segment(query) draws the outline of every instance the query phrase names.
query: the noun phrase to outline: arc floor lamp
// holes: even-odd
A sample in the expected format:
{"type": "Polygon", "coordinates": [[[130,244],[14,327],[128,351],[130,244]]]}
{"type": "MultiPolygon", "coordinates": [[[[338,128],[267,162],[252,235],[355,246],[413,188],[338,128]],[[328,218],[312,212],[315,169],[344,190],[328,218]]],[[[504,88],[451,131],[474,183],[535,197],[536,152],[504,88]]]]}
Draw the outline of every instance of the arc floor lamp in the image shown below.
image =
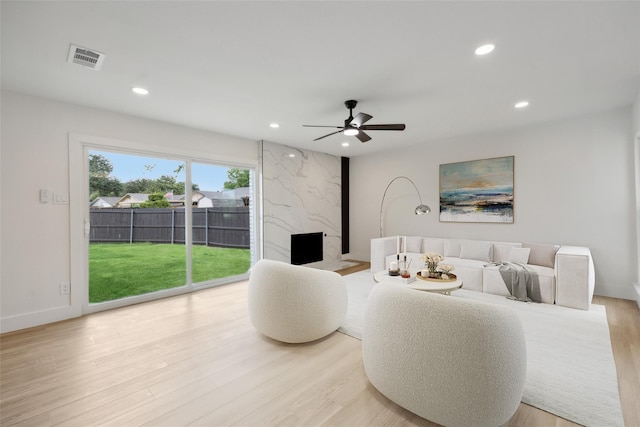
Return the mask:
{"type": "Polygon", "coordinates": [[[419,198],[419,205],[415,208],[414,213],[417,215],[423,215],[428,214],[432,211],[429,206],[423,204],[420,194],[414,182],[409,178],[405,176],[399,176],[392,179],[387,186],[383,195],[380,207],[380,237],[383,237],[383,206],[386,195],[388,190],[392,183],[399,179],[405,179],[409,181],[413,186],[417,193],[419,198]]]}

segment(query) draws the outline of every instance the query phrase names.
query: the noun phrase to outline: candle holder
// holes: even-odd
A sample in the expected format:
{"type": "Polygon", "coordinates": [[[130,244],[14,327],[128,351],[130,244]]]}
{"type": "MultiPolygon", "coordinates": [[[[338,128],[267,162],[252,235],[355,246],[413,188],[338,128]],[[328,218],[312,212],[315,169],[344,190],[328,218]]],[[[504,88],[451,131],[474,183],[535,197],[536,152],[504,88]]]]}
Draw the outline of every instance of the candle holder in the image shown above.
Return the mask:
{"type": "MultiPolygon", "coordinates": [[[[400,273],[399,264],[401,264],[397,261],[392,261],[391,260],[390,265],[388,272],[389,276],[398,276],[400,273]]],[[[399,259],[399,254],[398,257],[399,259]]]]}
{"type": "Polygon", "coordinates": [[[403,262],[402,261],[399,265],[400,272],[400,276],[406,279],[411,277],[409,268],[411,263],[410,259],[407,263],[407,258],[405,254],[403,262]]]}

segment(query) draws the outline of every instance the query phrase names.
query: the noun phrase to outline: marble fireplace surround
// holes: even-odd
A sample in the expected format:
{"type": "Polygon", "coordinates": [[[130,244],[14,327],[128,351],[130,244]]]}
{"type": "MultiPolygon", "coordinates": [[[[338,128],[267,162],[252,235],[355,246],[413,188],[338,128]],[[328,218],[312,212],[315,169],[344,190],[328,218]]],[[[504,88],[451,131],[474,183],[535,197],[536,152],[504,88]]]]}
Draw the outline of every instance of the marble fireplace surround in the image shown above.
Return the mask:
{"type": "Polygon", "coordinates": [[[335,264],[340,262],[342,249],[341,242],[341,158],[327,154],[291,147],[264,141],[261,144],[263,210],[263,234],[264,258],[291,263],[291,234],[322,232],[324,236],[323,241],[323,264],[335,264]]]}

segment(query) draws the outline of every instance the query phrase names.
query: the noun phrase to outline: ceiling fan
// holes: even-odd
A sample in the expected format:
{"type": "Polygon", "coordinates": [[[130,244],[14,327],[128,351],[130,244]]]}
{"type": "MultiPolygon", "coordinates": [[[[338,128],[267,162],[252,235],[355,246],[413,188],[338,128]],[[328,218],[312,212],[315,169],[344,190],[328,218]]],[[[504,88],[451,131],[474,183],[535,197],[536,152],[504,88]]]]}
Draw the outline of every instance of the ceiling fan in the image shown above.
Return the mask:
{"type": "Polygon", "coordinates": [[[313,140],[316,141],[341,132],[345,134],[343,135],[355,136],[363,143],[371,140],[371,137],[364,132],[365,130],[369,131],[374,130],[386,130],[403,131],[405,128],[405,124],[388,124],[368,125],[364,124],[372,118],[371,115],[364,113],[359,113],[353,118],[353,110],[357,104],[357,100],[345,100],[345,106],[349,109],[350,113],[349,117],[344,122],[344,126],[330,126],[308,125],[302,125],[305,127],[322,127],[337,128],[339,130],[320,137],[313,140]]]}

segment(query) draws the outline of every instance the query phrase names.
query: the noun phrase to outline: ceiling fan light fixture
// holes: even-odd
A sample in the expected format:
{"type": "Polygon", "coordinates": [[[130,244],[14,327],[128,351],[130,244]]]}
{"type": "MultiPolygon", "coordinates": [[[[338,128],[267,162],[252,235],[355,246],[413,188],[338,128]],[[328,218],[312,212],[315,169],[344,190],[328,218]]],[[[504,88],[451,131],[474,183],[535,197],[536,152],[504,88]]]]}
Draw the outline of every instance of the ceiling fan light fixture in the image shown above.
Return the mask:
{"type": "Polygon", "coordinates": [[[475,50],[475,54],[480,56],[485,55],[492,52],[495,48],[495,44],[485,44],[480,46],[475,50]]]}
{"type": "Polygon", "coordinates": [[[350,127],[352,128],[345,128],[343,134],[349,136],[354,136],[358,134],[359,133],[358,129],[354,128],[350,127]]]}
{"type": "Polygon", "coordinates": [[[146,89],[142,87],[133,87],[132,86],[131,91],[138,95],[148,95],[149,93],[150,92],[146,89]]]}

